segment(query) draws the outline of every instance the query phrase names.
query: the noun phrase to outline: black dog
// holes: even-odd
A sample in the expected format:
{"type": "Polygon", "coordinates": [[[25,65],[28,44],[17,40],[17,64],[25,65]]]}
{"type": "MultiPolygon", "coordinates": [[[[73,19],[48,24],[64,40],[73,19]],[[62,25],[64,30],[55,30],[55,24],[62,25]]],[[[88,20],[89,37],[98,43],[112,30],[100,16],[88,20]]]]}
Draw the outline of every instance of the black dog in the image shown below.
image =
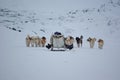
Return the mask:
{"type": "Polygon", "coordinates": [[[77,46],[80,47],[80,43],[82,48],[83,39],[82,41],[83,37],[81,34],[80,38],[78,37],[76,37],[77,46]]]}
{"type": "Polygon", "coordinates": [[[48,43],[46,46],[46,48],[50,49],[52,46],[52,45],[48,43]]]}
{"type": "Polygon", "coordinates": [[[80,38],[78,37],[76,37],[77,46],[80,47],[80,38]]]}
{"type": "Polygon", "coordinates": [[[72,48],[73,50],[73,44],[71,45],[65,45],[67,49],[71,50],[72,48]]]}

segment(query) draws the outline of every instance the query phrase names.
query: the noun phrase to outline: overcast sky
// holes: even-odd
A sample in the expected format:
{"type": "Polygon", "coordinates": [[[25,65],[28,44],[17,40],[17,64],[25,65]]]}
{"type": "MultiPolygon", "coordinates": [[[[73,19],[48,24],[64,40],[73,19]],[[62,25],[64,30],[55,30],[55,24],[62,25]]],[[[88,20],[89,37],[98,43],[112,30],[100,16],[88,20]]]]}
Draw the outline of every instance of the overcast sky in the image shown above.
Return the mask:
{"type": "Polygon", "coordinates": [[[98,7],[100,3],[101,4],[106,2],[103,2],[108,0],[0,0],[0,7],[3,8],[18,9],[22,9],[27,10],[25,9],[30,10],[60,10],[75,9],[80,9],[92,7],[98,7]]]}

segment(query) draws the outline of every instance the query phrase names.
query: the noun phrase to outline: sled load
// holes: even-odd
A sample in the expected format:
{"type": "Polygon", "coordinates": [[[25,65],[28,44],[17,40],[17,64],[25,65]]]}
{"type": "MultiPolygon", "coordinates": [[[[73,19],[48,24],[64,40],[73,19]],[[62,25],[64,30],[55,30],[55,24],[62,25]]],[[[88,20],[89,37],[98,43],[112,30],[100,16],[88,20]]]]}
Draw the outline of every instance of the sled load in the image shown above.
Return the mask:
{"type": "Polygon", "coordinates": [[[66,38],[65,39],[64,34],[63,36],[60,32],[56,32],[51,36],[50,40],[50,44],[46,45],[46,46],[49,50],[51,47],[51,51],[65,51],[67,49],[71,50],[73,47],[73,39],[74,41],[73,37],[70,36],[66,38]]]}
{"type": "Polygon", "coordinates": [[[65,48],[65,44],[64,35],[63,36],[60,32],[56,32],[51,36],[50,41],[51,45],[51,49],[52,51],[57,50],[61,50],[59,51],[63,50],[64,52],[65,48]]]}

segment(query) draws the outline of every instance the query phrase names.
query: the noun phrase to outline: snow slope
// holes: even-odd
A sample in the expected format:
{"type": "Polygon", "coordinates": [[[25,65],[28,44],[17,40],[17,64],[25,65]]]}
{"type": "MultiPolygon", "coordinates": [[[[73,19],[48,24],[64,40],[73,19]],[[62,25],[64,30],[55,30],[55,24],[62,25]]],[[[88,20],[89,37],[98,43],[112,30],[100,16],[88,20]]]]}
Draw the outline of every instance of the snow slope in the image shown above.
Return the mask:
{"type": "Polygon", "coordinates": [[[110,0],[111,2],[103,4],[98,8],[89,8],[73,10],[65,11],[62,13],[52,12],[32,11],[22,10],[20,11],[8,9],[4,8],[0,9],[0,34],[1,38],[0,43],[0,80],[120,80],[120,62],[119,64],[120,58],[120,53],[119,55],[120,49],[119,50],[120,44],[119,45],[120,38],[120,20],[119,11],[118,11],[120,8],[119,4],[119,0],[114,0],[118,2],[115,2],[111,0],[110,0]],[[62,32],[65,36],[71,35],[75,37],[78,36],[82,35],[84,36],[83,43],[83,47],[81,48],[77,48],[76,43],[74,43],[74,49],[61,52],[62,51],[54,52],[49,50],[45,48],[33,47],[26,47],[25,42],[25,38],[27,34],[33,35],[46,36],[47,38],[47,43],[49,42],[49,38],[54,31],[58,31],[62,32]],[[101,38],[105,40],[105,44],[102,50],[97,47],[98,46],[96,41],[95,47],[92,49],[89,48],[89,43],[85,40],[89,37],[96,37],[97,39],[101,38]]]}

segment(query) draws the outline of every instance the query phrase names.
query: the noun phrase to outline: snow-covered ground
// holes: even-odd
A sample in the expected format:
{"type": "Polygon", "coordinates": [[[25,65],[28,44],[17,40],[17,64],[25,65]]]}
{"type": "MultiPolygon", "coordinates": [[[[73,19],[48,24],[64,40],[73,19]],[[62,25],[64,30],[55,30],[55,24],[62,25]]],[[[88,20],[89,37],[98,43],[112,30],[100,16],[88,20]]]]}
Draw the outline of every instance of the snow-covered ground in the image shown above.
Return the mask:
{"type": "Polygon", "coordinates": [[[67,10],[59,13],[59,10],[58,12],[50,11],[46,12],[42,11],[37,11],[17,10],[13,10],[5,8],[0,8],[0,37],[1,35],[0,42],[0,80],[120,80],[120,42],[120,15],[119,17],[120,11],[120,0],[109,0],[109,2],[106,1],[104,5],[102,1],[102,3],[98,3],[102,6],[94,5],[95,8],[86,8],[87,6],[84,9],[83,7],[79,9],[74,10],[70,10],[70,8],[66,8],[67,10]],[[51,51],[44,47],[26,47],[25,42],[25,38],[27,34],[31,35],[40,36],[40,37],[45,36],[47,39],[47,43],[49,43],[50,35],[56,31],[60,31],[64,36],[72,35],[70,36],[76,37],[82,35],[84,36],[83,41],[83,47],[79,48],[78,49],[75,41],[73,50],[59,51],[51,51]],[[98,47],[97,40],[93,49],[89,48],[89,43],[86,41],[88,37],[96,37],[97,39],[101,38],[103,39],[105,43],[103,49],[98,49],[98,47]]]}
{"type": "Polygon", "coordinates": [[[101,50],[97,48],[97,42],[94,48],[92,49],[89,48],[89,45],[85,39],[84,40],[84,44],[82,48],[78,48],[77,49],[76,44],[74,49],[61,52],[62,51],[54,52],[49,50],[45,48],[37,47],[39,48],[29,47],[29,48],[25,46],[25,37],[26,37],[24,33],[20,33],[9,30],[5,28],[0,28],[0,34],[1,38],[0,43],[0,80],[119,80],[120,78],[119,73],[120,75],[120,62],[119,64],[120,58],[120,53],[119,55],[120,49],[120,43],[119,45],[120,38],[109,38],[107,37],[103,39],[107,40],[105,42],[104,48],[101,50]]]}

